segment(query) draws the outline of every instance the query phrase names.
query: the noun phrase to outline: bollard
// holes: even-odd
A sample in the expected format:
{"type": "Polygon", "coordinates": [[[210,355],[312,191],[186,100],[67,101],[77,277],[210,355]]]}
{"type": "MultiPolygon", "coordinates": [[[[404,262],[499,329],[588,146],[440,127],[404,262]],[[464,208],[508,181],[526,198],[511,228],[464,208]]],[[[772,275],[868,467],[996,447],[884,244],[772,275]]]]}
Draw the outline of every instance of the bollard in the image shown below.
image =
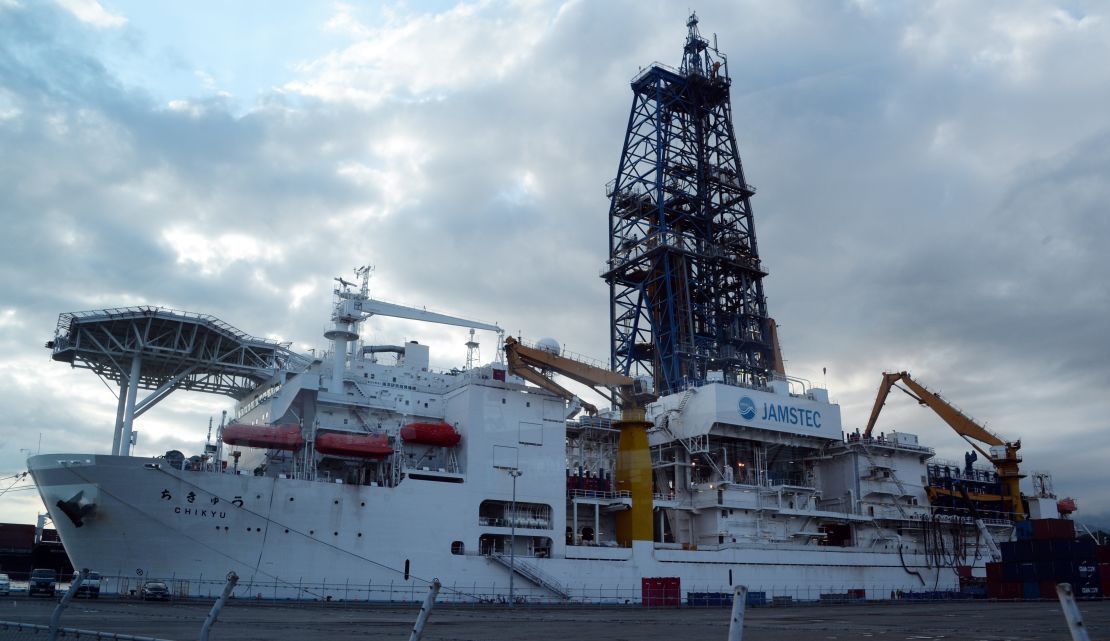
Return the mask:
{"type": "Polygon", "coordinates": [[[200,634],[199,641],[208,641],[211,626],[215,623],[217,617],[220,611],[225,604],[231,593],[238,581],[238,576],[234,571],[228,573],[227,580],[221,595],[213,605],[204,622],[200,634]]]}
{"type": "Polygon", "coordinates": [[[1090,639],[1077,604],[1074,598],[1072,587],[1069,583],[1059,583],[1057,586],[1057,592],[1068,626],[1073,641],[1090,641],[1090,639]]]}
{"type": "Polygon", "coordinates": [[[728,641],[741,641],[742,637],[745,605],[746,605],[747,590],[746,586],[736,585],[734,590],[731,619],[728,636],[728,641]]]}
{"type": "Polygon", "coordinates": [[[71,583],[70,587],[53,611],[51,616],[48,637],[48,641],[56,641],[59,629],[61,613],[68,605],[76,595],[81,584],[90,571],[84,567],[75,577],[71,583]]]}
{"type": "Polygon", "coordinates": [[[421,638],[424,627],[429,617],[435,602],[436,597],[441,587],[440,581],[436,577],[433,581],[430,587],[429,592],[421,608],[408,641],[417,641],[421,638]]]}

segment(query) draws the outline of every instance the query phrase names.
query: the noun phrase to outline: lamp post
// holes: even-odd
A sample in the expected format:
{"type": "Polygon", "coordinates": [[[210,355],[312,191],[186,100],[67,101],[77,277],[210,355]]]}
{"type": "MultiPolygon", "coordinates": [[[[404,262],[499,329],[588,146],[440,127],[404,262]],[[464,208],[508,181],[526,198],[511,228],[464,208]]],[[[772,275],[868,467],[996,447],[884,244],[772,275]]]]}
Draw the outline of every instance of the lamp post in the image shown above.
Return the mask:
{"type": "Polygon", "coordinates": [[[515,607],[514,594],[515,562],[515,533],[517,516],[516,505],[516,479],[522,475],[522,471],[517,468],[512,468],[507,471],[512,478],[512,499],[510,513],[510,523],[511,527],[510,544],[510,571],[509,594],[509,604],[510,608],[515,607]]]}

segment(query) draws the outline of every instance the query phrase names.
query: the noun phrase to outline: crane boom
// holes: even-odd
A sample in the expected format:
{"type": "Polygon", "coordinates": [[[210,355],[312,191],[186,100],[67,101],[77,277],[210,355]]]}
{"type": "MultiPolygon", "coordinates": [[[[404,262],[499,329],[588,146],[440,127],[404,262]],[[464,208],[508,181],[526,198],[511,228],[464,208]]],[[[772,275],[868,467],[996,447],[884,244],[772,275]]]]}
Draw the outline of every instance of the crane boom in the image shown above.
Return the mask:
{"type": "Polygon", "coordinates": [[[913,391],[902,390],[920,403],[929,407],[960,435],[991,445],[1006,445],[1004,440],[977,423],[933,392],[911,378],[906,371],[894,373],[885,373],[864,434],[870,436],[874,428],[881,410],[892,387],[900,381],[913,391]]]}
{"type": "MultiPolygon", "coordinates": [[[[651,392],[641,388],[641,382],[625,375],[560,355],[556,352],[524,345],[513,337],[507,337],[503,344],[509,371],[568,400],[575,398],[573,394],[547,376],[544,372],[556,372],[589,387],[609,399],[617,401],[621,409],[621,419],[613,423],[620,431],[615,472],[618,490],[628,491],[631,499],[631,509],[616,513],[616,537],[622,545],[631,546],[633,541],[651,541],[653,537],[653,492],[651,459],[646,429],[652,425],[645,417],[645,405],[656,398],[651,392]]],[[[584,403],[583,406],[595,413],[597,409],[584,403]]]]}
{"type": "Polygon", "coordinates": [[[865,439],[870,437],[891,389],[896,386],[912,398],[931,409],[973,447],[991,461],[998,473],[1004,492],[1016,519],[1020,520],[1026,518],[1020,491],[1020,479],[1024,477],[1019,468],[1020,458],[1018,451],[1022,445],[1020,441],[1006,441],[972,419],[939,396],[911,378],[906,371],[884,374],[864,435],[865,439]],[[990,446],[988,451],[979,446],[976,441],[990,446]],[[904,383],[909,389],[901,387],[896,383],[904,383]]]}

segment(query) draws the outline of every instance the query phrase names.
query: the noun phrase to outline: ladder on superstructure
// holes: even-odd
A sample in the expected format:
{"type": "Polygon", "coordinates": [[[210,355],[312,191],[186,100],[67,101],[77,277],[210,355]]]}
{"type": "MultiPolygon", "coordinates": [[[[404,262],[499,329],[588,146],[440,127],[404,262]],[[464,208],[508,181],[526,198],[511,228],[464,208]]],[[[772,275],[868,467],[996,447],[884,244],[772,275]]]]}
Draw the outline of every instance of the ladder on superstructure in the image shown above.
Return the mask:
{"type": "MultiPolygon", "coordinates": [[[[903,507],[900,501],[901,498],[908,495],[903,484],[897,475],[892,463],[890,468],[890,479],[894,481],[900,493],[893,501],[895,506],[903,519],[910,519],[910,517],[903,507]]],[[[860,439],[859,443],[866,457],[871,465],[872,469],[877,469],[880,467],[875,460],[870,449],[864,441],[860,439]]]]}
{"type": "Polygon", "coordinates": [[[490,551],[487,556],[508,568],[512,571],[539,586],[547,589],[565,599],[569,599],[570,595],[564,587],[552,578],[546,575],[534,566],[519,558],[511,560],[501,553],[490,551]]]}

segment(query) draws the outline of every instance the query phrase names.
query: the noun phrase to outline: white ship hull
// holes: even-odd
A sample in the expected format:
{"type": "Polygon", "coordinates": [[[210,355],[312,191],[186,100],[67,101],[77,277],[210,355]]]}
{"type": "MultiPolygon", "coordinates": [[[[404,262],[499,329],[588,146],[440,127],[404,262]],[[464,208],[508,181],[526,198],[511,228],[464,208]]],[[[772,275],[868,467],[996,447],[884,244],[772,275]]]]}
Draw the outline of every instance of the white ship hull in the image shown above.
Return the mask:
{"type": "MultiPolygon", "coordinates": [[[[120,577],[173,579],[179,591],[207,595],[232,570],[249,592],[268,598],[353,598],[373,600],[420,599],[429,581],[436,577],[446,586],[443,599],[469,601],[507,596],[510,571],[504,564],[473,549],[453,550],[453,542],[476,540],[475,503],[467,485],[409,481],[392,488],[166,469],[165,460],[99,455],[65,454],[31,457],[29,466],[73,564],[120,577]],[[80,502],[96,505],[79,529],[56,503],[72,500],[80,492],[80,502]]],[[[714,550],[684,550],[648,541],[626,548],[568,545],[552,558],[516,557],[515,594],[533,602],[590,601],[640,601],[644,577],[679,577],[682,592],[728,592],[735,583],[772,595],[815,600],[822,594],[864,590],[868,598],[889,598],[893,592],[956,589],[959,582],[951,567],[933,568],[924,554],[901,554],[889,544],[877,543],[875,550],[796,545],[733,545],[714,550]]]]}

